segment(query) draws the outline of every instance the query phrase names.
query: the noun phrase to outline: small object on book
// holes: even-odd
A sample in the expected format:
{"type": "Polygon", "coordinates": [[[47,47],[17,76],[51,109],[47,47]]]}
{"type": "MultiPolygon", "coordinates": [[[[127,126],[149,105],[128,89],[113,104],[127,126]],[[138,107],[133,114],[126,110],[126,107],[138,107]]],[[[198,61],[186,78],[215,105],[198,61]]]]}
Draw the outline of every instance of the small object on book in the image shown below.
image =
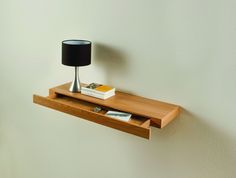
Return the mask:
{"type": "Polygon", "coordinates": [[[110,117],[124,121],[128,121],[130,118],[132,114],[128,113],[121,112],[115,111],[108,111],[105,115],[110,117]]]}
{"type": "Polygon", "coordinates": [[[115,88],[105,85],[103,85],[95,83],[92,83],[86,86],[83,86],[81,89],[81,94],[82,94],[94,97],[99,98],[104,100],[110,97],[115,95],[115,88]]]}

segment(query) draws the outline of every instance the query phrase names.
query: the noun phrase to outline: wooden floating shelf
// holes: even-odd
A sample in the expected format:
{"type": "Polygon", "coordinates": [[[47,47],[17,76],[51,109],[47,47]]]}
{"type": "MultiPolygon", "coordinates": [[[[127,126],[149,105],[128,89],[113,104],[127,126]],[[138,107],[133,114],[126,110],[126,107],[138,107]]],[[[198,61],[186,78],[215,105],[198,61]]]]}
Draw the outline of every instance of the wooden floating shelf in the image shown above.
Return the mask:
{"type": "Polygon", "coordinates": [[[163,128],[178,115],[180,111],[180,107],[176,105],[158,101],[117,91],[116,90],[116,95],[108,99],[104,100],[80,94],[81,93],[73,93],[69,92],[70,82],[62,85],[49,89],[49,96],[45,97],[40,96],[36,95],[33,96],[33,102],[62,112],[66,113],[103,125],[148,139],[150,138],[150,125],[158,128],[163,128]],[[123,112],[127,112],[133,114],[129,121],[123,121],[106,116],[105,113],[109,110],[114,110],[123,112]],[[98,106],[103,109],[99,112],[94,112],[93,108],[98,106]]]}

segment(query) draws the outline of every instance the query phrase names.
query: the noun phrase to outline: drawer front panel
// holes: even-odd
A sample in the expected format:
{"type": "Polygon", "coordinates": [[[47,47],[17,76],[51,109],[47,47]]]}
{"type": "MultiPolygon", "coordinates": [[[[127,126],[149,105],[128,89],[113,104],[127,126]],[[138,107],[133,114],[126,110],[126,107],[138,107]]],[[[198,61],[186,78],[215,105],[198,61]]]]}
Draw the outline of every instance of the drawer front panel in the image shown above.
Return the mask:
{"type": "MultiPolygon", "coordinates": [[[[148,124],[137,125],[131,122],[127,122],[115,119],[108,117],[103,114],[94,112],[88,109],[85,108],[87,107],[81,107],[83,106],[78,104],[73,100],[69,101],[71,100],[68,98],[64,99],[60,98],[54,98],[44,97],[36,95],[34,95],[33,98],[34,103],[36,103],[56,110],[61,111],[68,114],[82,118],[99,124],[113,128],[118,130],[136,135],[145,138],[149,139],[150,137],[150,125],[148,124]]],[[[150,123],[148,119],[146,123],[150,123]]]]}

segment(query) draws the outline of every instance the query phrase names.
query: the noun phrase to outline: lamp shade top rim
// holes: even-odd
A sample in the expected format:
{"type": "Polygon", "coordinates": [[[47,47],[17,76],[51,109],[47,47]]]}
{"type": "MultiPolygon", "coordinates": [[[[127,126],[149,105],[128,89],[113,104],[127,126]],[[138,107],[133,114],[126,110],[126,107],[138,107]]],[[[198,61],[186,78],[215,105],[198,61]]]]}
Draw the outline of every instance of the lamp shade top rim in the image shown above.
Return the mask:
{"type": "Polygon", "coordinates": [[[91,41],[85,40],[78,40],[73,39],[69,40],[65,40],[61,42],[64,44],[69,45],[90,45],[91,43],[91,41]]]}

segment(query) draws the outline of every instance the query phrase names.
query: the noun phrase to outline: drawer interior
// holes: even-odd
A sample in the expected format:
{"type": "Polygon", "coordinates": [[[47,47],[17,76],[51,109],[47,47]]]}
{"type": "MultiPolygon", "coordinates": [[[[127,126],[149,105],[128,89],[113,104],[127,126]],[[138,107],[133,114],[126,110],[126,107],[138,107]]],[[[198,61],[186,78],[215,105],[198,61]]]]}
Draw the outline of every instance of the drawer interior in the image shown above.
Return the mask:
{"type": "MultiPolygon", "coordinates": [[[[57,94],[57,95],[53,100],[57,101],[57,102],[65,104],[66,102],[66,105],[75,107],[82,110],[106,117],[112,119],[117,120],[119,119],[112,118],[108,116],[105,115],[107,111],[111,110],[112,111],[118,111],[120,110],[116,110],[112,108],[107,107],[92,103],[83,100],[77,99],[63,95],[59,94],[57,94]],[[96,107],[100,107],[101,109],[101,111],[97,112],[94,111],[95,106],[96,107]]],[[[148,118],[141,116],[135,115],[131,113],[129,114],[132,114],[131,118],[127,121],[127,123],[138,126],[148,128],[150,125],[150,118],[148,118]]],[[[126,121],[118,120],[125,123],[126,121]]],[[[124,112],[122,111],[120,111],[120,112],[124,112]]]]}

